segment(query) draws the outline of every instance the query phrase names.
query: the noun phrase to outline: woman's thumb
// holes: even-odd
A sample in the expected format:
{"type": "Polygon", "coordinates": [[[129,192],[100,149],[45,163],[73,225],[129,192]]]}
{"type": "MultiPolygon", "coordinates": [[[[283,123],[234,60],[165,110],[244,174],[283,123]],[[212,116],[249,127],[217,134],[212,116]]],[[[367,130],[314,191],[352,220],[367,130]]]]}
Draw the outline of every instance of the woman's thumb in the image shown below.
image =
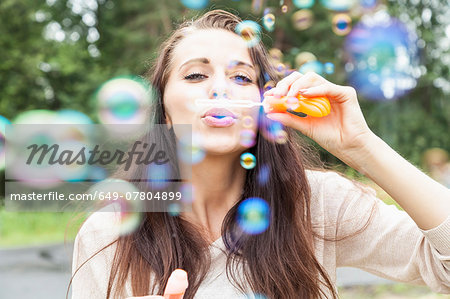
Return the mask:
{"type": "Polygon", "coordinates": [[[188,285],[188,281],[187,272],[181,269],[177,269],[172,272],[172,273],[169,278],[164,293],[164,298],[167,299],[182,299],[186,289],[187,289],[188,285]]]}

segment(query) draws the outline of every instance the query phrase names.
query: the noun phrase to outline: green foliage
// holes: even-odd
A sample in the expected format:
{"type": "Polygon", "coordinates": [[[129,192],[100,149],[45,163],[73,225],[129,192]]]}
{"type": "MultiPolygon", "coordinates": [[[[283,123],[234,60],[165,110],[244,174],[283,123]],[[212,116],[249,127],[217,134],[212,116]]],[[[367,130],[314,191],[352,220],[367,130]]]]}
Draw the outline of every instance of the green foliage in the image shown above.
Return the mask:
{"type": "MultiPolygon", "coordinates": [[[[0,95],[0,114],[12,120],[20,112],[32,109],[72,109],[83,111],[96,121],[95,104],[91,96],[100,84],[115,76],[133,74],[142,75],[156,56],[158,47],[176,25],[187,19],[200,15],[203,11],[191,11],[183,7],[179,1],[136,0],[132,1],[107,0],[91,1],[79,1],[57,0],[53,1],[3,0],[0,4],[0,95]],[[66,36],[62,39],[54,38],[48,28],[59,27],[66,36]],[[93,16],[93,21],[85,18],[86,13],[93,16]]],[[[439,19],[447,0],[423,1],[387,1],[388,9],[392,15],[415,21],[418,35],[427,45],[422,51],[422,63],[427,71],[420,79],[415,90],[397,101],[385,103],[374,103],[360,97],[361,106],[371,128],[405,157],[416,164],[420,164],[421,152],[430,147],[440,147],[450,152],[450,145],[448,132],[450,109],[448,95],[435,85],[439,78],[449,78],[449,67],[440,60],[442,53],[436,52],[445,30],[439,19]],[[432,10],[432,16],[429,22],[416,22],[425,8],[432,10]]],[[[289,9],[287,13],[282,13],[278,1],[265,1],[277,18],[274,32],[264,31],[263,40],[268,47],[276,47],[284,52],[284,63],[293,66],[295,55],[301,51],[311,51],[322,62],[331,61],[335,66],[335,73],[325,77],[336,84],[347,84],[344,68],[342,44],[345,38],[334,34],[331,29],[332,12],[328,11],[317,1],[312,9],[315,19],[312,27],[303,31],[297,31],[292,27],[291,17],[295,9],[288,0],[289,9]]],[[[208,8],[224,8],[239,14],[241,18],[261,21],[263,11],[252,11],[251,1],[232,1],[216,0],[208,8]]],[[[340,162],[323,150],[321,154],[326,161],[333,163],[340,162]]]]}

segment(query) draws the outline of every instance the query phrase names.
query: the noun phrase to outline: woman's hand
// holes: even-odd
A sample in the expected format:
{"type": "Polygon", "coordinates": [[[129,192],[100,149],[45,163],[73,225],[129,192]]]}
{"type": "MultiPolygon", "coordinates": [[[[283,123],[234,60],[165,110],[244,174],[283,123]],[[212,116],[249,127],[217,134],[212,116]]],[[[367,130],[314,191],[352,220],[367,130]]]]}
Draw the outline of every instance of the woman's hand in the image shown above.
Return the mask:
{"type": "Polygon", "coordinates": [[[340,86],[332,83],[315,73],[309,72],[304,75],[298,72],[294,72],[277,83],[276,87],[264,93],[264,97],[269,96],[295,96],[299,93],[306,97],[314,97],[325,96],[330,100],[331,108],[331,113],[324,117],[318,118],[308,116],[304,118],[288,113],[271,113],[267,114],[268,118],[278,121],[285,125],[298,130],[315,141],[325,149],[340,159],[347,160],[344,156],[347,156],[364,145],[367,139],[373,135],[366,123],[358,103],[356,92],[354,88],[347,86],[340,86]]]}

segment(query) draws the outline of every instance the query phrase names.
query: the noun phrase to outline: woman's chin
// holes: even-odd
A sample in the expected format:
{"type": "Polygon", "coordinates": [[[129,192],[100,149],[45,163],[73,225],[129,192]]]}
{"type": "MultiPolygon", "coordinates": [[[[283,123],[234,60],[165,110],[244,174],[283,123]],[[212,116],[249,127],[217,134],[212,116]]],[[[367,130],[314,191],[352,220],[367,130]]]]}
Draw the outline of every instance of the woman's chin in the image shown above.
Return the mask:
{"type": "Polygon", "coordinates": [[[240,145],[238,141],[227,142],[222,140],[215,142],[207,142],[203,144],[203,148],[206,154],[215,155],[224,155],[233,153],[240,152],[244,149],[242,145],[240,145]]]}

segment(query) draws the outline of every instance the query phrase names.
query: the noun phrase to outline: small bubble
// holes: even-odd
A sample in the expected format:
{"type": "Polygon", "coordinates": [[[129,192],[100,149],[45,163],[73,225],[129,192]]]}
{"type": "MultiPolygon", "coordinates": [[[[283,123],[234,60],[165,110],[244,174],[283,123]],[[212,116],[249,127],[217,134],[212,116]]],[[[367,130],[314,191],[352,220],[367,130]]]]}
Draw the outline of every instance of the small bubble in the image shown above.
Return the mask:
{"type": "Polygon", "coordinates": [[[297,30],[304,30],[310,28],[314,20],[314,16],[312,12],[308,9],[303,9],[296,12],[292,15],[292,19],[293,27],[297,30]]]}
{"type": "Polygon", "coordinates": [[[275,22],[275,16],[271,13],[267,13],[269,14],[265,14],[263,18],[263,25],[266,30],[270,32],[272,32],[274,30],[275,22]]]}
{"type": "Polygon", "coordinates": [[[332,29],[334,33],[341,36],[344,35],[348,34],[351,30],[351,19],[349,15],[345,14],[337,14],[333,17],[332,22],[333,26],[332,29]]]}
{"type": "Polygon", "coordinates": [[[325,64],[324,62],[324,70],[326,74],[333,74],[334,72],[334,64],[330,62],[326,62],[325,64]]]}
{"type": "Polygon", "coordinates": [[[248,47],[252,47],[257,44],[259,43],[260,39],[261,30],[260,26],[256,22],[248,20],[246,20],[241,22],[237,25],[235,30],[237,34],[239,34],[244,40],[247,44],[248,47]]]}
{"type": "Polygon", "coordinates": [[[267,229],[269,225],[270,209],[268,203],[264,200],[260,198],[256,197],[252,197],[246,199],[240,203],[238,208],[237,215],[237,222],[243,231],[249,234],[258,234],[263,232],[267,229]]]}
{"type": "Polygon", "coordinates": [[[249,153],[243,153],[240,158],[240,163],[243,168],[247,169],[251,169],[255,167],[256,165],[256,158],[253,154],[249,153]]]}
{"type": "Polygon", "coordinates": [[[240,144],[248,148],[254,146],[256,142],[256,136],[254,132],[252,130],[248,129],[245,129],[241,131],[240,136],[240,144]]]}

